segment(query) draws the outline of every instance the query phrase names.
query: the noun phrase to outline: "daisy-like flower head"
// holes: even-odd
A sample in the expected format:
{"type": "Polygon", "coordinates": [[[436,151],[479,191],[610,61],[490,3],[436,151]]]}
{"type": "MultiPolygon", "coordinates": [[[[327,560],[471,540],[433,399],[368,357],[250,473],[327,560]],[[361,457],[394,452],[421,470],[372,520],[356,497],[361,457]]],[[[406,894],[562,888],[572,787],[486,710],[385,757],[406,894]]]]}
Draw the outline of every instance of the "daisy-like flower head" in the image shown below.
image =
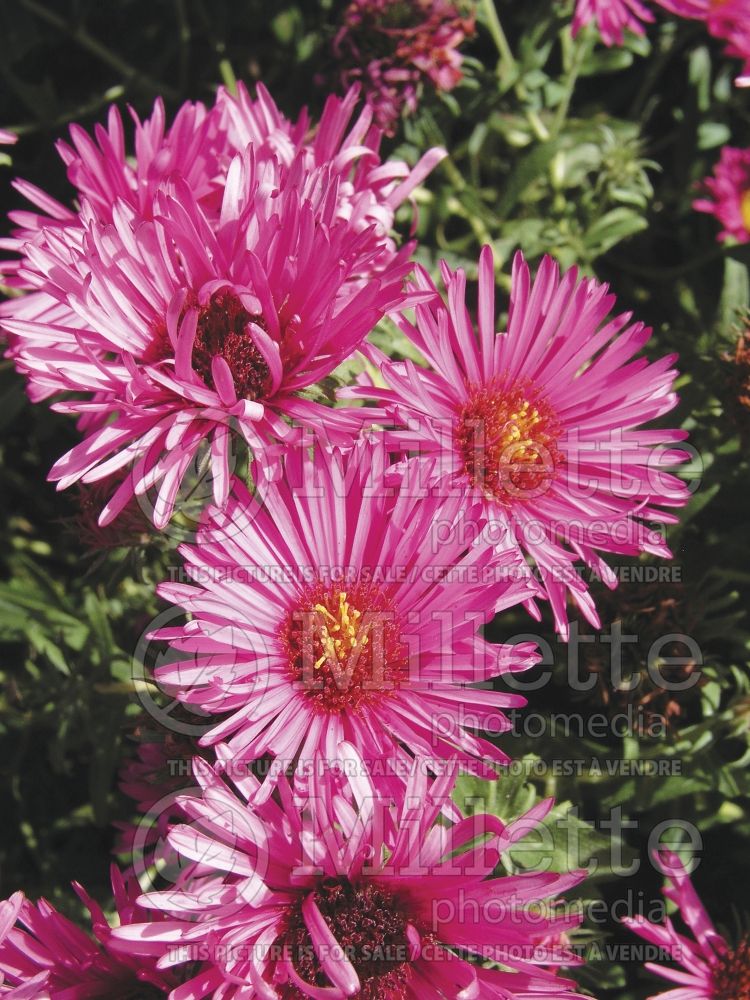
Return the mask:
{"type": "Polygon", "coordinates": [[[665,966],[647,962],[645,968],[671,983],[677,984],[677,988],[651,995],[650,1000],[750,1000],[750,936],[745,936],[734,948],[718,933],[693,886],[689,875],[681,859],[672,852],[662,851],[656,856],[659,868],[667,877],[663,895],[677,906],[680,916],[690,933],[689,937],[677,930],[669,917],[663,924],[655,924],[640,916],[624,919],[623,923],[637,935],[667,952],[675,966],[665,966]]]}
{"type": "MultiPolygon", "coordinates": [[[[112,948],[113,929],[101,908],[79,884],[73,883],[74,889],[91,915],[91,936],[42,899],[33,905],[19,893],[0,904],[0,984],[0,996],[20,1000],[44,1000],[49,997],[70,1000],[127,1000],[164,996],[179,983],[181,974],[157,969],[155,960],[129,954],[120,946],[112,948]]],[[[142,921],[147,915],[136,901],[140,891],[137,881],[123,879],[116,867],[112,866],[111,874],[115,905],[120,926],[142,921]]]]}
{"type": "Polygon", "coordinates": [[[750,0],[655,0],[660,6],[673,13],[686,17],[705,21],[709,33],[719,39],[726,41],[727,45],[725,50],[727,55],[737,57],[743,61],[743,67],[735,82],[738,86],[750,86],[750,0]]]}
{"type": "Polygon", "coordinates": [[[742,243],[750,242],[750,149],[743,149],[727,146],[722,149],[719,160],[714,169],[713,176],[706,178],[703,182],[705,196],[694,201],[693,205],[696,210],[714,215],[722,227],[718,235],[720,241],[732,238],[742,243]]]}
{"type": "MultiPolygon", "coordinates": [[[[379,132],[371,128],[372,111],[366,106],[352,124],[351,120],[359,93],[355,86],[342,99],[331,95],[311,140],[311,120],[304,109],[295,123],[285,118],[261,83],[253,99],[241,83],[235,96],[221,87],[213,107],[185,102],[168,128],[162,99],[156,100],[151,117],[141,121],[131,109],[134,125],[133,156],[128,155],[124,125],[118,108],[111,106],[106,127],[96,125],[93,137],[75,123],[70,128],[70,143],[60,139],[56,146],[79,205],[86,205],[89,214],[101,222],[111,222],[114,205],[124,201],[142,219],[153,216],[155,194],[166,179],[179,174],[207,215],[219,213],[228,170],[234,156],[252,146],[256,153],[272,154],[287,167],[301,154],[309,167],[330,165],[341,177],[340,208],[342,216],[352,211],[351,202],[368,193],[373,198],[373,220],[379,213],[385,234],[392,227],[394,210],[445,154],[443,150],[432,149],[412,172],[402,161],[379,162],[379,132]],[[353,180],[348,173],[353,165],[357,167],[353,180]]],[[[40,212],[16,210],[8,216],[18,227],[11,238],[3,240],[0,246],[23,255],[25,243],[41,240],[45,229],[80,229],[84,222],[81,212],[61,204],[31,183],[17,178],[12,184],[40,212]]],[[[28,267],[28,262],[3,262],[6,283],[29,288],[16,274],[19,267],[28,267]]],[[[2,133],[8,143],[17,141],[13,133],[2,133]]]]}
{"type": "Polygon", "coordinates": [[[115,933],[125,948],[152,957],[165,969],[199,956],[206,958],[205,970],[172,994],[173,1000],[197,1000],[208,995],[230,999],[294,1000],[356,997],[360,1000],[436,1000],[440,997],[515,998],[574,998],[573,984],[558,977],[553,967],[577,961],[567,949],[549,947],[543,940],[562,935],[580,922],[577,914],[561,912],[554,898],[580,882],[584,873],[536,873],[490,878],[504,851],[538,825],[552,804],[544,801],[507,827],[496,817],[480,814],[445,825],[434,823],[449,808],[455,768],[430,784],[424,760],[417,760],[397,809],[377,798],[352,747],[341,749],[353,766],[347,781],[328,782],[300,806],[283,778],[278,797],[257,805],[256,779],[237,777],[241,799],[202,761],[195,764],[204,795],[183,803],[193,823],[176,827],[169,834],[177,851],[200,867],[171,890],[144,895],[141,902],[170,917],[163,923],[131,925],[115,933]],[[475,960],[501,963],[505,971],[482,968],[475,960]]]}
{"type": "Polygon", "coordinates": [[[371,246],[383,252],[359,263],[382,269],[398,252],[390,235],[396,210],[444,156],[444,149],[430,149],[413,169],[401,161],[382,162],[378,150],[381,132],[372,127],[372,110],[366,106],[352,122],[358,91],[353,87],[344,98],[330,97],[311,139],[309,116],[303,111],[296,123],[283,117],[266,90],[259,84],[255,100],[240,86],[236,97],[221,89],[212,108],[186,103],[179,110],[171,126],[167,127],[163,103],[157,100],[151,117],[142,122],[134,115],[134,156],[128,156],[124,125],[117,108],[110,108],[107,127],[97,126],[92,137],[76,124],[70,127],[70,143],[59,141],[58,148],[80,209],[69,208],[27,181],[15,180],[14,185],[33,207],[9,213],[15,228],[11,236],[0,241],[0,247],[15,255],[0,264],[4,283],[26,293],[0,305],[0,326],[6,330],[11,355],[28,379],[31,399],[40,400],[60,389],[38,357],[51,350],[79,351],[76,329],[82,323],[60,290],[47,289],[37,254],[55,257],[69,247],[73,255],[84,253],[91,225],[114,226],[115,213],[130,218],[133,229],[142,221],[153,222],[164,185],[178,179],[210,228],[219,226],[235,155],[251,149],[256,161],[276,161],[278,177],[266,176],[263,184],[281,186],[284,173],[328,171],[330,182],[324,215],[315,221],[346,221],[357,234],[367,230],[371,246]],[[11,321],[26,323],[19,331],[11,321]]]}
{"type": "Polygon", "coordinates": [[[644,24],[654,22],[654,15],[641,0],[577,0],[572,27],[572,32],[575,37],[583,27],[593,21],[604,44],[608,46],[623,44],[625,31],[629,31],[637,35],[643,35],[645,31],[644,24]]]}
{"type": "Polygon", "coordinates": [[[441,0],[352,0],[343,15],[343,22],[333,41],[333,52],[340,65],[341,79],[345,87],[361,81],[367,101],[374,109],[376,123],[389,135],[393,135],[399,118],[405,109],[412,113],[417,109],[419,86],[426,80],[439,91],[451,91],[462,79],[460,46],[474,31],[474,18],[460,11],[460,4],[441,0]]]}
{"type": "Polygon", "coordinates": [[[470,686],[508,671],[525,669],[536,661],[533,643],[494,647],[476,634],[494,613],[529,597],[530,586],[515,550],[500,552],[471,545],[478,529],[473,512],[457,497],[442,503],[414,497],[412,488],[383,485],[387,456],[382,442],[361,441],[348,455],[318,449],[310,459],[303,449],[292,449],[284,464],[284,476],[261,485],[262,507],[239,483],[225,510],[209,508],[195,544],[180,547],[192,584],[164,583],[158,593],[192,615],[187,626],[156,632],[187,657],[156,669],[157,681],[185,704],[223,717],[200,741],[205,746],[227,738],[233,754],[252,761],[270,752],[277,760],[264,786],[270,795],[273,777],[292,764],[302,770],[317,751],[334,762],[341,741],[354,742],[385,788],[403,788],[404,771],[415,752],[430,756],[436,768],[457,752],[462,765],[490,778],[497,774],[483,759],[507,763],[507,756],[473,730],[505,731],[511,727],[501,708],[525,704],[523,697],[470,686]]]}
{"type": "MultiPolygon", "coordinates": [[[[662,416],[675,406],[673,356],[652,363],[636,356],[649,338],[650,330],[627,315],[607,319],[615,300],[606,286],[592,279],[580,280],[575,268],[561,276],[552,258],[545,258],[534,281],[520,252],[514,260],[507,333],[495,333],[495,282],[491,249],[485,247],[479,261],[478,329],[473,328],[465,303],[465,274],[442,265],[448,303],[437,296],[416,306],[415,324],[402,315],[398,324],[430,364],[428,369],[415,366],[411,361],[395,362],[372,350],[388,389],[363,384],[342,392],[349,397],[375,398],[382,406],[357,410],[363,421],[372,418],[392,424],[391,445],[405,451],[416,449],[434,460],[423,468],[439,493],[463,491],[469,504],[481,503],[490,525],[507,526],[521,549],[535,561],[542,594],[550,600],[558,631],[567,635],[566,592],[570,594],[593,625],[599,624],[589,590],[573,566],[579,559],[613,588],[617,578],[597,553],[672,555],[660,535],[649,523],[672,523],[677,519],[660,508],[684,505],[689,495],[685,485],[664,470],[687,457],[671,445],[687,436],[682,431],[638,429],[642,424],[662,416]]],[[[417,269],[416,288],[437,291],[425,270],[417,269]]]]}
{"type": "Polygon", "coordinates": [[[122,201],[115,206],[111,225],[88,219],[77,243],[47,231],[45,245],[26,247],[32,267],[23,274],[73,313],[69,323],[7,318],[4,324],[23,344],[14,351],[17,367],[33,374],[42,391],[67,393],[53,408],[80,416],[84,439],[56,463],[49,476],[63,488],[77,482],[94,483],[119,474],[122,479],[99,521],[108,524],[133,498],[157,489],[151,516],[159,529],[169,521],[183,477],[206,446],[215,501],[225,503],[229,486],[231,438],[236,429],[264,464],[272,461],[271,439],[285,439],[291,432],[288,420],[324,425],[331,434],[348,423],[331,408],[300,397],[299,392],[327,375],[356,349],[385,312],[403,300],[403,279],[410,267],[408,246],[395,255],[385,248],[373,226],[359,230],[337,215],[338,177],[327,167],[308,172],[300,159],[287,171],[273,156],[258,159],[251,149],[235,157],[228,173],[218,218],[213,224],[179,176],[157,193],[153,219],[144,220],[122,201]]]}

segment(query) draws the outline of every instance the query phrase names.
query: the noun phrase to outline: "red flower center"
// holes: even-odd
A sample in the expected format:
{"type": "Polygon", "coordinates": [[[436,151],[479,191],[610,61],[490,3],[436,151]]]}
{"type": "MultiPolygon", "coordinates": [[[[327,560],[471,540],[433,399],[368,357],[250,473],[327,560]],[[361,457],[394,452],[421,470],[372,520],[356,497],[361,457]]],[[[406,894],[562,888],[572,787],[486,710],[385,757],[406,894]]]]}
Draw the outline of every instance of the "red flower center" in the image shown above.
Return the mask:
{"type": "MultiPolygon", "coordinates": [[[[407,920],[403,905],[392,894],[376,885],[368,884],[354,885],[346,879],[327,878],[313,891],[315,902],[331,931],[360,978],[361,990],[356,994],[357,1000],[405,1000],[409,996],[408,985],[411,974],[409,959],[410,948],[406,933],[407,920]]],[[[294,967],[303,980],[322,988],[332,985],[323,971],[315,951],[299,905],[290,914],[284,940],[294,967]]],[[[280,989],[282,1000],[301,1000],[305,995],[295,986],[287,984],[280,989]]]]}
{"type": "Polygon", "coordinates": [[[464,471],[472,485],[483,491],[488,497],[505,504],[542,495],[550,488],[557,467],[565,460],[556,445],[563,431],[554,412],[541,394],[530,383],[510,386],[503,378],[497,378],[486,384],[469,387],[469,397],[459,412],[454,431],[455,439],[464,463],[464,471]]]}
{"type": "Polygon", "coordinates": [[[262,316],[249,313],[236,296],[228,292],[217,292],[211,298],[209,303],[200,310],[192,355],[193,368],[204,380],[210,388],[215,388],[211,368],[212,359],[217,356],[223,357],[231,372],[238,398],[257,400],[266,396],[270,388],[270,368],[246,327],[251,321],[265,330],[266,326],[262,316]]]}
{"type": "Polygon", "coordinates": [[[738,946],[719,959],[714,967],[712,977],[712,995],[715,1000],[750,1000],[750,934],[742,940],[738,946]]]}
{"type": "Polygon", "coordinates": [[[399,621],[391,600],[380,588],[369,583],[358,583],[348,588],[320,584],[310,589],[297,607],[289,614],[282,628],[282,639],[287,649],[292,678],[319,710],[327,713],[353,711],[380,701],[397,687],[407,673],[406,649],[401,639],[399,621]]]}
{"type": "MultiPolygon", "coordinates": [[[[262,315],[252,314],[243,307],[238,297],[229,291],[215,292],[207,305],[200,307],[191,360],[194,370],[210,388],[215,389],[211,363],[215,356],[222,356],[230,369],[237,397],[258,400],[267,396],[271,387],[270,369],[247,328],[250,321],[267,331],[267,327],[262,315]]],[[[155,325],[151,342],[142,354],[142,361],[147,364],[155,364],[174,357],[174,349],[170,341],[165,320],[161,319],[155,325]]],[[[195,295],[191,293],[180,318],[180,322],[189,308],[199,308],[195,295]]]]}

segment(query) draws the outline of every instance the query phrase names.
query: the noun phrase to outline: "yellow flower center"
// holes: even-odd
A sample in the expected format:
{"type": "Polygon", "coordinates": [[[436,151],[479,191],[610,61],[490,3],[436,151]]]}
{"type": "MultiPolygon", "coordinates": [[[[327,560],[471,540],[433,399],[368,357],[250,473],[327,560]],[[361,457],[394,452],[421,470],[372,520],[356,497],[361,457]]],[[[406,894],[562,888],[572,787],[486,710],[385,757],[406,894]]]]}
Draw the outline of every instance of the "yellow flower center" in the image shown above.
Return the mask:
{"type": "Polygon", "coordinates": [[[483,385],[470,387],[468,397],[458,414],[454,432],[456,443],[464,462],[464,471],[472,485],[482,490],[486,496],[505,504],[541,495],[549,489],[557,468],[565,459],[556,446],[563,430],[554,412],[538,390],[529,383],[510,385],[501,377],[483,385]]]}
{"type": "Polygon", "coordinates": [[[740,201],[740,209],[742,220],[746,230],[750,233],[750,188],[742,194],[740,201]]]}
{"type": "Polygon", "coordinates": [[[356,711],[366,705],[375,703],[397,688],[406,675],[408,663],[397,614],[385,590],[368,582],[356,582],[345,590],[320,583],[308,590],[282,625],[282,640],[288,653],[290,672],[296,688],[312,700],[316,708],[325,712],[356,711]]]}
{"type": "MultiPolygon", "coordinates": [[[[314,606],[314,610],[322,617],[318,637],[323,650],[321,656],[315,661],[314,668],[319,671],[327,661],[337,661],[344,665],[353,651],[358,647],[358,625],[363,613],[350,605],[346,592],[339,592],[337,614],[332,613],[324,604],[319,603],[314,606]]],[[[369,636],[364,632],[359,641],[361,648],[369,644],[369,636]]]]}

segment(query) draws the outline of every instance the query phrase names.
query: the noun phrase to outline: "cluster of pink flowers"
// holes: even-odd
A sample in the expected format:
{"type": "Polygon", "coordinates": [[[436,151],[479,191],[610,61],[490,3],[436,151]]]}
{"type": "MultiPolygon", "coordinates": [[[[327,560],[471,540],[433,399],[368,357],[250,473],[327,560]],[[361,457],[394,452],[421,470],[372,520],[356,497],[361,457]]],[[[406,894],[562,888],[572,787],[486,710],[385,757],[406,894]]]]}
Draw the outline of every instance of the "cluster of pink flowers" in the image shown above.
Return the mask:
{"type": "Polygon", "coordinates": [[[369,106],[350,124],[357,92],[329,100],[313,141],[305,141],[310,122],[304,113],[295,124],[285,119],[262,88],[256,101],[221,91],[213,108],[186,104],[167,131],[161,102],[147,122],[136,122],[134,167],[127,160],[122,120],[115,109],[93,140],[75,125],[71,130],[72,146],[61,142],[58,147],[81,206],[76,213],[23,180],[15,185],[41,212],[17,211],[10,216],[18,228],[1,245],[21,255],[4,266],[7,284],[29,293],[0,307],[0,321],[9,337],[9,354],[28,380],[31,399],[56,398],[52,408],[76,415],[84,440],[56,463],[50,477],[64,486],[117,480],[100,523],[113,520],[133,498],[154,489],[153,520],[158,528],[170,521],[177,492],[203,444],[208,447],[215,502],[226,503],[230,479],[231,424],[266,463],[272,462],[275,444],[291,435],[282,414],[309,426],[324,423],[331,435],[349,431],[346,420],[299,393],[325,376],[356,349],[385,312],[401,302],[410,246],[397,250],[389,234],[395,210],[445,153],[432,149],[411,172],[403,162],[381,163],[369,106]]]}
{"type": "MultiPolygon", "coordinates": [[[[444,293],[393,236],[394,213],[445,154],[433,148],[414,166],[382,158],[371,105],[354,117],[357,92],[330,99],[318,124],[285,119],[262,88],[254,100],[243,89],[235,96],[221,90],[213,107],[186,104],[168,129],[162,106],[136,128],[132,159],[118,112],[92,138],[77,126],[58,148],[76,192],[74,209],[21,180],[15,185],[34,208],[15,212],[3,273],[18,292],[0,310],[8,350],[32,397],[76,418],[80,440],[49,473],[61,489],[77,483],[106,486],[99,523],[115,525],[135,499],[158,530],[181,518],[183,497],[205,481],[211,488],[198,528],[180,548],[185,577],[162,584],[159,595],[190,618],[154,632],[171,653],[154,674],[164,692],[204,719],[187,791],[160,775],[163,752],[147,743],[123,780],[144,813],[167,795],[166,821],[140,836],[141,858],[157,859],[161,837],[179,863],[170,889],[140,893],[131,872],[112,875],[119,922],[114,928],[80,888],[93,920],[87,935],[42,900],[34,906],[17,894],[0,907],[0,994],[85,999],[167,994],[172,1000],[217,1000],[539,998],[580,996],[558,970],[577,961],[563,943],[580,919],[558,896],[580,883],[582,872],[492,876],[508,847],[545,820],[547,801],[510,824],[483,813],[465,817],[450,798],[459,770],[493,781],[507,756],[492,739],[511,728],[504,711],[526,702],[491,685],[538,662],[535,644],[493,645],[479,632],[495,615],[517,605],[537,616],[548,601],[559,633],[567,634],[569,597],[595,625],[597,608],[577,567],[589,567],[615,587],[605,554],[670,556],[662,532],[690,492],[671,470],[687,458],[680,431],[647,427],[676,406],[674,357],[649,362],[640,354],[651,332],[629,315],[611,315],[615,302],[607,287],[544,259],[535,278],[520,253],[514,262],[507,322],[498,333],[493,255],[487,247],[479,257],[477,315],[468,313],[465,272],[443,266],[444,293]],[[425,363],[392,360],[367,341],[386,313],[400,326],[425,363]],[[342,387],[335,404],[315,388],[358,351],[377,374],[342,387]],[[247,460],[253,489],[237,475],[247,460]]],[[[126,828],[123,843],[132,849],[138,837],[126,828]]]]}
{"type": "MultiPolygon", "coordinates": [[[[656,6],[681,17],[704,21],[709,34],[726,43],[726,54],[742,60],[743,65],[736,82],[738,86],[750,86],[750,0],[651,0],[656,6]]],[[[576,35],[583,26],[594,21],[602,40],[607,46],[623,44],[625,30],[641,36],[645,33],[645,24],[655,21],[653,9],[649,7],[648,0],[577,0],[573,23],[573,31],[576,35]]]]}
{"type": "Polygon", "coordinates": [[[474,31],[473,13],[460,11],[461,0],[456,4],[446,0],[352,0],[342,16],[342,23],[333,40],[333,50],[344,87],[360,82],[374,108],[377,123],[390,135],[394,133],[396,125],[404,110],[414,112],[417,106],[419,89],[425,82],[442,92],[450,92],[462,79],[460,46],[474,31]]]}

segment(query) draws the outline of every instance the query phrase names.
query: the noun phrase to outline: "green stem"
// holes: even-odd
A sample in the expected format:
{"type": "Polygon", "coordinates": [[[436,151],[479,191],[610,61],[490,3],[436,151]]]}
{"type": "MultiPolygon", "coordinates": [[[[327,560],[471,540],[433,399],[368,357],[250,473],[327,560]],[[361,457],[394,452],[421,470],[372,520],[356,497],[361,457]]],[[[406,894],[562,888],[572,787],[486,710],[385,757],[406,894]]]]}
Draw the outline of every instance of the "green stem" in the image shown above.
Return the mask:
{"type": "Polygon", "coordinates": [[[173,88],[161,82],[153,79],[128,63],[88,33],[84,26],[72,28],[64,18],[35,0],[20,0],[21,6],[55,28],[104,63],[117,71],[128,81],[137,81],[150,90],[167,98],[176,100],[179,96],[173,88]]]}
{"type": "Polygon", "coordinates": [[[563,97],[556,111],[552,124],[551,133],[553,137],[558,135],[566,121],[577,81],[585,59],[590,50],[591,44],[589,35],[586,31],[581,37],[580,41],[576,42],[570,41],[572,48],[572,54],[565,80],[563,97]]]}
{"type": "Polygon", "coordinates": [[[537,112],[532,109],[527,109],[526,113],[526,117],[537,139],[543,142],[548,141],[551,137],[549,131],[537,112]]]}
{"type": "MultiPolygon", "coordinates": [[[[117,85],[107,90],[104,94],[61,115],[48,122],[28,123],[12,126],[12,130],[20,136],[26,135],[52,128],[58,128],[98,112],[102,108],[120,99],[126,92],[125,86],[117,85]]],[[[3,290],[4,294],[10,294],[4,286],[0,285],[3,290]]],[[[13,290],[13,294],[21,294],[13,290]]]]}
{"type": "Polygon", "coordinates": [[[230,61],[226,58],[222,58],[219,63],[219,69],[223,83],[229,93],[233,95],[237,95],[237,80],[230,61]]]}
{"type": "Polygon", "coordinates": [[[498,65],[499,75],[503,78],[515,76],[517,67],[516,62],[497,14],[493,0],[482,0],[487,19],[487,25],[500,56],[500,60],[498,65]]]}

